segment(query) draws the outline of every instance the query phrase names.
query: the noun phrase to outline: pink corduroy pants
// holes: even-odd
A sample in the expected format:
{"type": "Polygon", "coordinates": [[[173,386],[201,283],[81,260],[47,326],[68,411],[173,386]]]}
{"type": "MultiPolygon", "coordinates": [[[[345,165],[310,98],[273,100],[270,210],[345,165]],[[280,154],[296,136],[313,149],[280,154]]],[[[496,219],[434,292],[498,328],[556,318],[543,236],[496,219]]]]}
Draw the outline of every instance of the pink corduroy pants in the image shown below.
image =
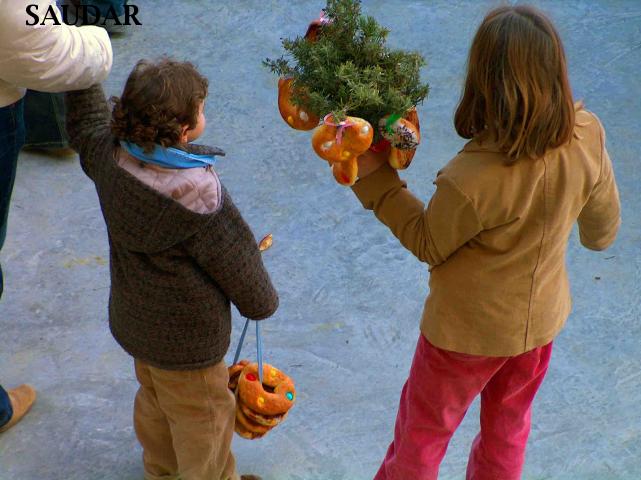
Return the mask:
{"type": "Polygon", "coordinates": [[[467,468],[466,480],[520,480],[525,457],[526,444],[530,430],[531,405],[547,371],[552,349],[552,343],[513,357],[486,357],[449,352],[433,346],[421,334],[418,343],[408,379],[403,388],[395,426],[394,439],[374,480],[436,480],[440,464],[445,454],[450,440],[476,396],[481,393],[480,432],[473,442],[467,468]]]}

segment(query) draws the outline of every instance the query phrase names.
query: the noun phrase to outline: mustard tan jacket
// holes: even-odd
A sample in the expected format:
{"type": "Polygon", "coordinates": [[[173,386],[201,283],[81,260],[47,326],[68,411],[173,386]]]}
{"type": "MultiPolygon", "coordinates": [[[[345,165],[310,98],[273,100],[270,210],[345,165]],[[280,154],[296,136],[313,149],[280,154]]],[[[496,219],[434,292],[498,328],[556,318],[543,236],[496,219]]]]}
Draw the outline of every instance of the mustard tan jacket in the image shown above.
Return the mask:
{"type": "Polygon", "coordinates": [[[570,143],[549,151],[540,159],[521,159],[511,164],[495,144],[473,140],[439,172],[435,180],[436,190],[427,207],[409,192],[395,170],[387,165],[355,183],[353,190],[366,209],[370,209],[419,260],[430,265],[429,291],[421,322],[421,331],[432,344],[446,350],[483,356],[514,356],[551,342],[562,328],[571,310],[571,300],[565,258],[568,241],[574,223],[578,221],[581,244],[592,250],[603,250],[613,243],[620,225],[620,202],[611,162],[605,147],[605,132],[596,116],[584,110],[577,111],[574,137],[570,143]]]}

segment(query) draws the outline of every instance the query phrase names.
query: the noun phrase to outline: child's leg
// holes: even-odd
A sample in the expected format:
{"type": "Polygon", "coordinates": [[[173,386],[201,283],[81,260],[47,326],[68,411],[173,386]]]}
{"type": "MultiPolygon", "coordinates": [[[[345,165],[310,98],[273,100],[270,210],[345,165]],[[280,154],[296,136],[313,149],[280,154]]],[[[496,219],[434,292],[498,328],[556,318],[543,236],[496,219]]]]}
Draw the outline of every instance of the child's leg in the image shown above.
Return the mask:
{"type": "Polygon", "coordinates": [[[467,480],[520,480],[525,457],[526,444],[530,430],[531,405],[535,395],[540,386],[547,371],[552,349],[552,343],[526,353],[509,359],[489,382],[481,394],[481,431],[474,441],[468,463],[467,480]]]}
{"type": "Polygon", "coordinates": [[[433,346],[421,334],[408,379],[402,391],[393,441],[389,448],[384,461],[374,480],[405,480],[410,479],[435,480],[450,439],[462,420],[469,406],[492,376],[500,369],[506,359],[467,355],[444,351],[433,346]]]}
{"type": "Polygon", "coordinates": [[[176,456],[174,452],[171,434],[167,418],[161,409],[159,405],[149,367],[141,361],[135,360],[135,370],[140,386],[136,396],[134,410],[134,426],[138,440],[143,448],[143,461],[145,473],[145,480],[173,480],[178,478],[178,466],[176,456]]]}
{"type": "Polygon", "coordinates": [[[228,388],[229,377],[226,364],[222,361],[215,365],[201,370],[179,371],[170,371],[149,367],[158,403],[168,422],[181,480],[238,480],[234,457],[231,452],[231,445],[235,423],[235,398],[228,388]]]}

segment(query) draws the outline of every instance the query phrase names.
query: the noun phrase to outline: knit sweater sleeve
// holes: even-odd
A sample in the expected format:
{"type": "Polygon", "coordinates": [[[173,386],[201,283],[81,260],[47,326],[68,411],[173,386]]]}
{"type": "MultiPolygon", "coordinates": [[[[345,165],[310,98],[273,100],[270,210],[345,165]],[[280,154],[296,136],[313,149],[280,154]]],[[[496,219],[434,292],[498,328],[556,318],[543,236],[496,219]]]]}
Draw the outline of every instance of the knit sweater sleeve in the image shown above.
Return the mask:
{"type": "Polygon", "coordinates": [[[100,158],[104,151],[114,143],[110,128],[111,113],[109,108],[101,85],[97,84],[87,89],[67,92],[65,96],[66,118],[66,127],[71,147],[79,153],[82,167],[90,177],[94,178],[96,158],[100,158]]]}
{"type": "Polygon", "coordinates": [[[244,317],[254,320],[264,319],[272,315],[278,307],[278,296],[262,260],[256,239],[227,192],[223,188],[223,200],[221,209],[193,236],[184,243],[187,250],[197,263],[216,283],[244,317]]]}

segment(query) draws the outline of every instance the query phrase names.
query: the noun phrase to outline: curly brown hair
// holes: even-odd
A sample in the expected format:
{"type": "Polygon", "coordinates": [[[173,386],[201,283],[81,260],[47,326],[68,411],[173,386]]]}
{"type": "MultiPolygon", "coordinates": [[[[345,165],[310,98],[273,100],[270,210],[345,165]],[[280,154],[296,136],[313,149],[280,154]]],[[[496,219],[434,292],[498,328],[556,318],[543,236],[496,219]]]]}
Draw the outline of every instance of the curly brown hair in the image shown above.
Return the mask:
{"type": "Polygon", "coordinates": [[[200,105],[208,95],[208,80],[197,71],[193,64],[186,62],[180,62],[167,58],[163,58],[155,62],[140,60],[130,74],[121,97],[112,97],[113,108],[111,127],[113,134],[120,140],[128,141],[139,145],[148,153],[153,150],[155,144],[171,147],[179,144],[185,125],[192,129],[197,125],[200,105]]]}

